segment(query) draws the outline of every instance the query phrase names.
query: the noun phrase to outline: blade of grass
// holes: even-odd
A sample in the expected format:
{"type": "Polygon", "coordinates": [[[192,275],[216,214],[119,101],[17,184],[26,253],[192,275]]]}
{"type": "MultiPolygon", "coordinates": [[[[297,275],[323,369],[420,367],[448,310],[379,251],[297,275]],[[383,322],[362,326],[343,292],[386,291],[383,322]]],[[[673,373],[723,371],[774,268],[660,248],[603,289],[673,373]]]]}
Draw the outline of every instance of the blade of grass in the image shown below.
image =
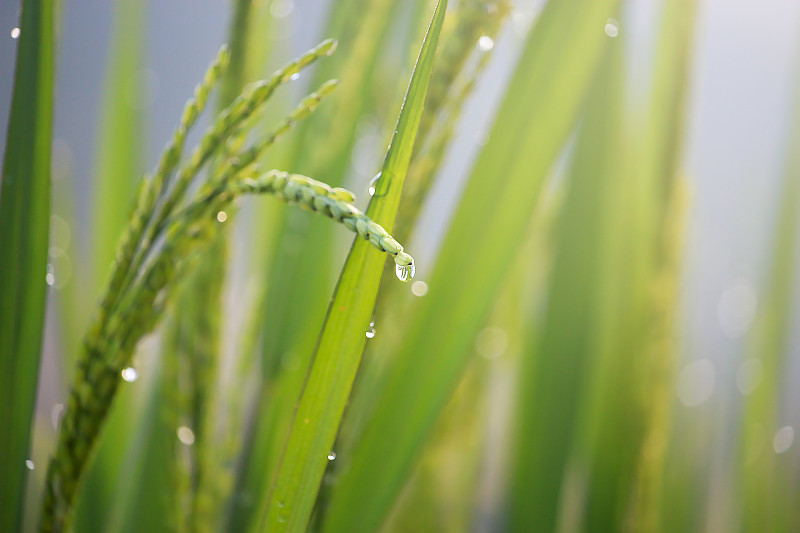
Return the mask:
{"type": "Polygon", "coordinates": [[[100,127],[100,142],[94,188],[94,220],[93,227],[97,233],[93,236],[95,284],[92,294],[98,294],[113,262],[119,235],[125,226],[129,210],[141,172],[142,139],[141,78],[145,37],[144,24],[146,3],[138,0],[118,0],[115,7],[114,42],[108,60],[100,127]]]}
{"type": "MultiPolygon", "coordinates": [[[[763,299],[749,343],[750,366],[760,366],[762,377],[756,388],[747,396],[744,411],[740,454],[743,503],[743,531],[759,530],[781,532],[796,531],[797,514],[792,510],[795,506],[796,486],[787,473],[793,470],[791,458],[773,453],[773,441],[780,426],[781,400],[783,392],[792,323],[793,296],[797,282],[797,247],[800,218],[800,153],[795,149],[800,139],[800,106],[796,105],[792,120],[783,183],[781,188],[767,277],[764,283],[763,299]]],[[[800,77],[794,90],[800,90],[800,77]]]]}
{"type": "MultiPolygon", "coordinates": [[[[648,105],[641,150],[633,151],[640,154],[635,172],[638,182],[651,183],[653,213],[649,215],[654,229],[652,237],[654,258],[649,290],[651,320],[647,326],[652,335],[643,350],[646,355],[641,378],[640,394],[645,412],[645,439],[639,452],[636,486],[630,519],[637,531],[652,533],[670,529],[662,520],[663,495],[666,473],[666,452],[672,427],[673,385],[677,343],[675,339],[684,230],[688,200],[687,184],[679,177],[685,139],[686,100],[688,95],[696,2],[692,0],[663,1],[660,35],[648,105]]],[[[679,515],[674,504],[669,511],[669,515],[679,515]]]]}
{"type": "MultiPolygon", "coordinates": [[[[262,376],[250,430],[252,436],[238,469],[237,492],[241,495],[233,500],[231,530],[246,530],[248,524],[258,524],[257,512],[265,499],[291,425],[293,409],[301,390],[319,329],[324,319],[327,302],[317,297],[321,293],[330,293],[334,287],[336,271],[329,267],[336,255],[331,230],[323,221],[309,220],[301,214],[283,210],[269,265],[263,309],[265,309],[261,349],[262,376]]],[[[375,102],[376,80],[385,76],[384,62],[393,16],[401,7],[399,3],[385,0],[358,1],[340,0],[332,4],[326,34],[340,38],[340,51],[333,60],[321,65],[314,75],[318,81],[334,74],[342,79],[342,86],[331,109],[324,109],[300,128],[294,149],[287,154],[286,167],[313,176],[324,177],[333,184],[345,184],[358,134],[356,125],[364,118],[374,117],[379,110],[375,102]],[[319,147],[309,151],[308,146],[319,147]]]]}
{"type": "Polygon", "coordinates": [[[49,228],[51,135],[53,102],[54,6],[51,0],[23,0],[21,7],[21,19],[12,98],[6,141],[0,197],[0,332],[0,428],[0,503],[0,531],[20,531],[27,469],[24,463],[29,456],[31,427],[36,398],[46,295],[45,282],[49,228]]]}
{"type": "MultiPolygon", "coordinates": [[[[568,466],[576,447],[585,416],[591,472],[607,483],[606,470],[619,471],[619,464],[594,460],[603,448],[605,434],[597,425],[608,405],[607,386],[613,379],[612,368],[621,345],[618,329],[620,325],[617,291],[621,284],[616,263],[621,250],[617,241],[619,205],[626,187],[619,171],[621,148],[621,112],[623,77],[621,41],[610,45],[592,89],[583,118],[568,177],[565,201],[556,227],[555,242],[556,251],[541,336],[527,343],[520,373],[518,418],[519,424],[512,470],[510,518],[512,531],[556,531],[568,466]]],[[[588,502],[591,510],[614,511],[607,501],[616,499],[617,487],[608,487],[607,492],[588,502]]],[[[628,427],[620,427],[629,438],[628,427]]],[[[622,394],[629,400],[630,390],[622,394]]]]}
{"type": "MultiPolygon", "coordinates": [[[[385,258],[375,253],[367,242],[356,241],[345,263],[319,339],[312,366],[296,412],[293,425],[268,503],[264,526],[265,531],[303,530],[308,524],[321,481],[361,357],[366,340],[365,334],[374,305],[383,270],[385,258]]],[[[447,3],[443,0],[438,3],[416,64],[392,141],[385,160],[375,193],[366,213],[379,224],[392,229],[423,108],[447,3]]]]}
{"type": "Polygon", "coordinates": [[[409,313],[414,317],[380,396],[374,400],[374,410],[351,457],[331,495],[330,509],[323,523],[323,531],[375,531],[397,495],[466,362],[473,336],[482,325],[518,249],[520,228],[525,228],[537,205],[544,178],[557,157],[575,123],[591,79],[601,56],[605,34],[602,27],[617,4],[616,0],[605,0],[588,4],[573,0],[548,3],[528,39],[521,60],[500,108],[488,142],[478,158],[431,277],[428,294],[409,313]]]}
{"type": "MultiPolygon", "coordinates": [[[[107,60],[101,117],[98,152],[93,188],[93,223],[91,276],[83,277],[77,281],[87,282],[92,301],[97,298],[108,275],[115,256],[117,240],[124,227],[135,192],[135,186],[141,173],[143,149],[142,76],[141,71],[144,61],[146,29],[145,25],[147,2],[136,0],[117,0],[115,4],[113,39],[107,60]]],[[[100,439],[95,459],[88,470],[76,510],[76,528],[80,531],[99,531],[104,527],[116,492],[112,488],[117,480],[134,426],[130,422],[138,407],[133,396],[126,390],[115,404],[108,421],[108,429],[100,439]]],[[[65,323],[65,328],[83,328],[87,323],[77,313],[65,323]]]]}

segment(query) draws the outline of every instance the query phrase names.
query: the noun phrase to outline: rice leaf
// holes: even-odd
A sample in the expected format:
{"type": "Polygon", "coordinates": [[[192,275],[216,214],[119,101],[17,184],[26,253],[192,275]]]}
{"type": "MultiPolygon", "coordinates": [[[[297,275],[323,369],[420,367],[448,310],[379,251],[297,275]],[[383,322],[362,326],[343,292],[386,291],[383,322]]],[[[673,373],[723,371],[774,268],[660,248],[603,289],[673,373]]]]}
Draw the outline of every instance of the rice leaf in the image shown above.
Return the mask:
{"type": "Polygon", "coordinates": [[[20,532],[29,453],[32,421],[36,398],[46,295],[46,271],[50,215],[50,172],[53,99],[54,7],[51,0],[23,0],[21,7],[20,30],[0,194],[0,316],[0,449],[0,531],[20,532]]]}
{"type": "Polygon", "coordinates": [[[587,3],[573,0],[548,3],[528,38],[518,67],[508,89],[488,141],[477,160],[428,284],[429,292],[410,312],[412,321],[380,396],[374,399],[374,409],[355,448],[332,493],[322,531],[373,531],[379,526],[404,483],[416,457],[454,387],[465,364],[473,337],[484,320],[518,249],[520,236],[537,205],[544,180],[575,124],[590,81],[602,55],[605,34],[602,27],[618,3],[614,0],[587,3]]]}
{"type": "MultiPolygon", "coordinates": [[[[661,27],[645,123],[641,139],[642,149],[633,151],[640,154],[635,174],[639,183],[650,183],[652,212],[646,220],[648,210],[640,208],[639,225],[650,224],[653,228],[653,269],[650,282],[651,319],[647,328],[652,334],[642,352],[646,354],[640,389],[647,391],[643,396],[645,427],[644,441],[638,457],[636,488],[630,518],[634,528],[645,533],[653,533],[674,528],[664,522],[664,516],[677,517],[681,515],[678,509],[687,506],[674,503],[667,509],[663,508],[666,471],[666,451],[669,445],[673,422],[672,410],[674,402],[673,382],[677,360],[676,319],[678,313],[683,241],[689,193],[687,183],[680,177],[685,135],[685,121],[688,114],[687,104],[696,4],[694,0],[662,1],[661,27]]],[[[649,205],[643,201],[638,205],[649,205]]]]}
{"type": "MultiPolygon", "coordinates": [[[[322,330],[311,369],[295,415],[294,422],[269,500],[263,531],[302,531],[308,524],[328,460],[335,457],[331,451],[366,341],[365,332],[368,328],[383,270],[384,258],[370,249],[369,243],[356,240],[345,263],[322,330]]],[[[366,214],[378,223],[391,229],[398,209],[401,194],[424,104],[447,2],[443,0],[438,3],[416,64],[392,141],[385,159],[380,180],[366,214]]]]}
{"type": "MultiPolygon", "coordinates": [[[[781,400],[788,384],[786,377],[791,352],[790,335],[792,330],[793,296],[798,283],[797,266],[797,248],[800,219],[800,156],[795,148],[800,140],[800,109],[795,100],[782,186],[780,190],[771,246],[771,253],[762,290],[763,303],[759,301],[759,310],[749,342],[747,366],[758,369],[762,380],[746,397],[743,420],[740,451],[743,512],[743,531],[758,530],[781,532],[796,531],[799,519],[795,505],[797,490],[791,473],[793,463],[789,453],[776,454],[779,430],[786,425],[781,400]]],[[[800,90],[800,77],[795,86],[795,94],[800,90]]]]}

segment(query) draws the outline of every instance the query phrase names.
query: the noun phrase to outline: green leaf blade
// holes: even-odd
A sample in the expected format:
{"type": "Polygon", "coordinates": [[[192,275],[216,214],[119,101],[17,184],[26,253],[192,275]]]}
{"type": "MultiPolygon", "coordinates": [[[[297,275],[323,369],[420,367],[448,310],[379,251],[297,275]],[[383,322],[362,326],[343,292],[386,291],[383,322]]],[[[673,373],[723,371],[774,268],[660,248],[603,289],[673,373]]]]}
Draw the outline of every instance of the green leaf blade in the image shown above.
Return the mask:
{"type": "MultiPolygon", "coordinates": [[[[372,313],[384,265],[385,257],[366,241],[355,241],[344,266],[319,339],[314,361],[297,410],[282,462],[279,468],[265,518],[263,531],[301,531],[307,526],[345,406],[352,387],[366,341],[365,333],[372,313]]],[[[383,166],[382,176],[366,214],[390,231],[398,208],[405,176],[409,163],[435,56],[436,48],[448,0],[440,0],[435,12],[415,68],[393,138],[383,166]]]]}
{"type": "Polygon", "coordinates": [[[606,0],[588,5],[580,1],[549,2],[529,38],[518,67],[499,110],[488,144],[479,156],[441,250],[424,299],[415,307],[413,320],[384,385],[346,467],[342,466],[323,524],[324,532],[368,532],[378,528],[404,483],[417,456],[467,361],[474,334],[480,328],[519,249],[521,234],[536,207],[545,178],[575,124],[591,78],[599,62],[603,48],[603,24],[618,4],[616,0],[606,0]]]}
{"type": "Polygon", "coordinates": [[[0,325],[0,397],[3,406],[0,412],[0,478],[0,531],[21,531],[22,509],[31,426],[36,397],[46,295],[45,279],[49,231],[50,167],[53,95],[53,3],[45,0],[40,2],[24,1],[22,7],[21,29],[3,168],[2,190],[0,194],[0,325]]]}

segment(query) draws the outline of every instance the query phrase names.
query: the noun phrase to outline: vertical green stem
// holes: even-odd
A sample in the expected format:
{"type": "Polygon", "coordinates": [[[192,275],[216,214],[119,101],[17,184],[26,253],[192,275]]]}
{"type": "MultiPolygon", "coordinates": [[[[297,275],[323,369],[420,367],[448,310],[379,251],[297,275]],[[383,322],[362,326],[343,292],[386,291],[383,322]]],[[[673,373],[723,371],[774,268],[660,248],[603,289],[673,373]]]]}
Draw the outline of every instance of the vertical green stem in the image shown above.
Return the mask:
{"type": "Polygon", "coordinates": [[[46,295],[45,281],[49,230],[51,136],[53,103],[53,30],[54,6],[51,0],[23,0],[12,98],[0,189],[0,315],[0,451],[0,531],[15,532],[21,529],[23,503],[32,422],[36,398],[46,295]]]}

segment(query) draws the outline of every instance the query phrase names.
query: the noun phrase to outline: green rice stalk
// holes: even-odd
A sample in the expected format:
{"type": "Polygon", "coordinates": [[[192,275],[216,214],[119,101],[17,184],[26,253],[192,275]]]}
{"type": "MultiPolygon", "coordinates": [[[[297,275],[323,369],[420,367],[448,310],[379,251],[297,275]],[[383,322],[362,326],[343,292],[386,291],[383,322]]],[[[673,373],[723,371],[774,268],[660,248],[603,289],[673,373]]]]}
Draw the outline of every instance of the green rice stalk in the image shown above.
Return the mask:
{"type": "MultiPolygon", "coordinates": [[[[187,387],[190,398],[186,424],[194,433],[194,443],[186,448],[191,464],[191,491],[185,495],[190,499],[187,516],[189,530],[193,533],[210,533],[216,530],[220,519],[222,494],[218,492],[221,487],[222,465],[215,460],[214,412],[216,373],[220,356],[224,304],[223,297],[228,258],[227,240],[230,224],[223,224],[183,288],[170,336],[175,352],[183,357],[186,378],[178,383],[187,387]]],[[[250,26],[251,0],[237,0],[234,4],[230,31],[232,63],[221,83],[218,104],[221,110],[228,106],[242,90],[246,82],[245,69],[247,58],[247,43],[250,26]]],[[[259,118],[259,113],[254,113],[231,134],[225,145],[223,158],[233,155],[245,141],[247,129],[259,118]]],[[[229,219],[234,215],[234,209],[226,214],[229,219]]],[[[212,175],[220,168],[215,165],[212,175]]]]}
{"type": "Polygon", "coordinates": [[[156,228],[160,228],[168,216],[179,203],[195,177],[210,160],[220,146],[224,145],[235,133],[238,137],[242,132],[241,128],[253,114],[257,113],[277,88],[290,80],[292,76],[321,57],[331,55],[335,50],[337,42],[330,39],[323,42],[302,56],[278,70],[267,80],[249,84],[243,91],[226,109],[222,111],[212,126],[208,129],[188,160],[178,171],[171,188],[164,192],[157,215],[151,219],[150,228],[140,239],[139,253],[132,270],[136,271],[143,260],[144,251],[152,244],[156,228]]]}
{"type": "Polygon", "coordinates": [[[118,247],[113,272],[100,307],[100,321],[104,320],[103,315],[108,313],[120,294],[134,256],[151,218],[154,215],[158,200],[167,190],[172,173],[181,159],[186,136],[204,109],[210,92],[226,69],[229,59],[228,46],[222,46],[217,57],[205,74],[203,81],[195,88],[193,97],[189,100],[184,108],[179,125],[161,157],[156,169],[151,178],[146,177],[142,181],[136,203],[118,247]]]}
{"type": "Polygon", "coordinates": [[[673,384],[674,380],[676,340],[675,335],[676,317],[689,197],[688,184],[682,180],[675,180],[673,195],[665,212],[665,223],[659,255],[660,259],[654,277],[650,296],[652,309],[650,324],[651,336],[648,342],[648,355],[643,383],[648,383],[646,395],[649,400],[645,406],[646,431],[638,460],[635,490],[630,518],[630,530],[643,533],[657,533],[662,531],[661,516],[662,510],[664,470],[670,428],[672,424],[673,384]]]}
{"type": "MultiPolygon", "coordinates": [[[[335,280],[330,266],[335,260],[331,228],[312,220],[305,229],[297,213],[280,210],[280,223],[267,262],[266,301],[260,306],[268,312],[263,315],[260,355],[263,380],[258,386],[265,389],[256,396],[264,400],[255,403],[250,432],[255,437],[264,439],[248,445],[237,468],[236,492],[242,496],[233,498],[230,514],[231,530],[245,530],[255,519],[255,502],[263,501],[291,422],[292,406],[301,389],[306,368],[325,310],[326,300],[318,297],[320,293],[329,293],[335,280]],[[298,361],[297,370],[291,370],[281,362],[287,354],[298,361]],[[286,399],[274,397],[281,390],[286,399]]],[[[301,128],[282,166],[339,185],[346,180],[356,135],[356,127],[361,117],[375,110],[375,80],[384,75],[380,61],[391,32],[392,14],[400,9],[400,3],[386,0],[337,0],[330,5],[327,34],[341,38],[342,50],[338,61],[326,62],[314,73],[313,79],[324,80],[334,73],[343,80],[334,107],[317,114],[301,128]]]]}
{"type": "MultiPolygon", "coordinates": [[[[214,223],[207,219],[184,219],[163,229],[158,221],[167,219],[178,204],[193,176],[213,154],[248,116],[260,107],[275,87],[287,79],[298,69],[332,50],[336,43],[329,41],[278,72],[271,82],[253,84],[222,113],[178,175],[175,186],[167,190],[166,182],[143,185],[138,204],[122,242],[108,289],[96,318],[84,338],[83,352],[68,404],[55,454],[49,466],[41,527],[41,531],[63,531],[69,523],[77,489],[120,380],[119,373],[129,361],[138,340],[155,326],[167,301],[175,278],[188,264],[194,255],[214,232],[214,223]],[[138,248],[139,254],[129,253],[138,248]],[[159,191],[154,198],[151,191],[159,191]]],[[[175,151],[168,149],[160,169],[174,168],[175,151]]],[[[183,123],[191,123],[201,106],[189,104],[183,123]]],[[[184,134],[178,133],[172,146],[181,146],[184,134]]],[[[195,104],[204,102],[205,93],[202,89],[195,104]]]]}
{"type": "MultiPolygon", "coordinates": [[[[341,272],[313,354],[311,366],[294,415],[294,419],[262,516],[261,531],[299,531],[308,527],[328,461],[334,457],[331,451],[361,358],[366,340],[364,332],[374,308],[385,259],[370,251],[365,244],[356,241],[351,248],[341,272]]],[[[439,0],[420,51],[397,122],[367,214],[382,224],[393,225],[399,205],[404,181],[423,109],[447,2],[439,0]]],[[[413,260],[404,255],[397,242],[378,231],[381,226],[371,227],[359,217],[354,220],[345,215],[343,222],[357,231],[374,246],[385,250],[388,244],[395,249],[389,251],[395,257],[397,275],[403,282],[414,275],[413,260]]],[[[323,208],[338,217],[333,203],[326,203],[323,208]]],[[[298,200],[304,195],[298,192],[295,196],[298,200]]]]}
{"type": "Polygon", "coordinates": [[[546,4],[526,44],[499,111],[488,142],[477,159],[429,280],[429,293],[419,304],[379,396],[373,399],[371,412],[355,447],[349,455],[340,457],[344,463],[322,524],[322,531],[373,531],[379,528],[455,384],[465,363],[473,336],[482,324],[519,248],[519,235],[539,203],[540,191],[550,168],[573,129],[606,40],[601,24],[616,7],[616,0],[586,3],[560,0],[546,4]],[[475,216],[490,211],[493,216],[475,216]],[[369,486],[368,499],[362,492],[369,486]]]}

